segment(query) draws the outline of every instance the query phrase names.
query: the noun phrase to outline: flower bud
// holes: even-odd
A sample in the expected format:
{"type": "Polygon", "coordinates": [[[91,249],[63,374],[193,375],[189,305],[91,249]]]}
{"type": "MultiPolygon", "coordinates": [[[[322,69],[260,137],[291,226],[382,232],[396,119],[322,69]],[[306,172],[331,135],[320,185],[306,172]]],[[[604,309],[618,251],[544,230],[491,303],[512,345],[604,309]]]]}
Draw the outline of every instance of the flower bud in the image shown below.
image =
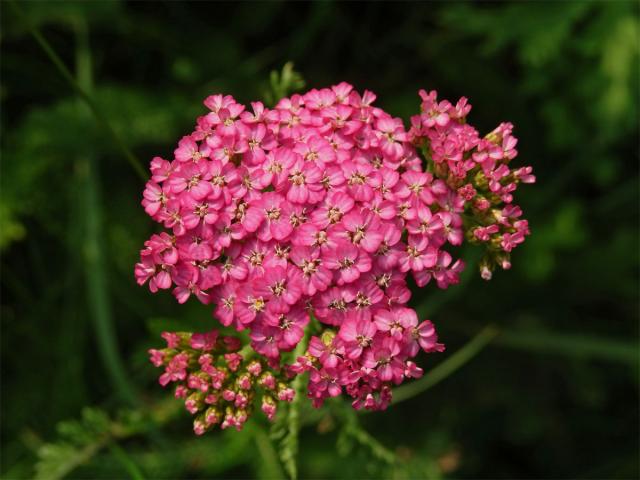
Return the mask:
{"type": "Polygon", "coordinates": [[[204,416],[205,421],[208,426],[214,425],[220,422],[221,418],[221,414],[219,408],[213,406],[206,409],[204,416]]]}
{"type": "Polygon", "coordinates": [[[149,349],[148,352],[150,356],[150,360],[153,365],[157,367],[163,365],[164,361],[164,351],[155,349],[149,349]]]}
{"type": "Polygon", "coordinates": [[[276,385],[275,377],[270,373],[272,372],[266,372],[260,376],[259,380],[259,384],[264,388],[271,390],[275,389],[276,385]]]}
{"type": "Polygon", "coordinates": [[[260,362],[256,360],[253,361],[248,364],[247,369],[247,370],[250,374],[254,376],[258,376],[261,372],[262,370],[262,366],[260,362]]]}
{"type": "Polygon", "coordinates": [[[269,420],[273,420],[277,409],[275,401],[272,397],[268,395],[264,395],[262,399],[262,403],[261,408],[262,412],[266,415],[269,420]]]}
{"type": "Polygon", "coordinates": [[[331,330],[332,329],[327,329],[322,333],[321,338],[322,343],[327,346],[331,346],[331,345],[336,334],[335,331],[331,330]]]}
{"type": "Polygon", "coordinates": [[[248,390],[251,388],[252,382],[251,384],[251,379],[249,375],[245,373],[237,378],[236,383],[237,387],[242,390],[248,390]]]}
{"type": "Polygon", "coordinates": [[[237,371],[238,368],[242,360],[242,356],[237,353],[230,353],[224,355],[225,360],[227,363],[229,369],[233,372],[237,371]]]}
{"type": "Polygon", "coordinates": [[[235,399],[236,393],[233,391],[229,389],[225,389],[227,390],[224,390],[222,396],[226,401],[231,402],[235,399]]]}
{"type": "Polygon", "coordinates": [[[194,420],[193,425],[193,429],[195,434],[199,436],[203,435],[206,431],[207,430],[207,426],[203,421],[198,418],[194,420]]]}
{"type": "Polygon", "coordinates": [[[295,391],[282,382],[278,384],[278,390],[277,394],[278,400],[283,401],[291,402],[295,395],[295,391]]]}
{"type": "Polygon", "coordinates": [[[185,407],[189,413],[194,414],[198,412],[204,405],[204,395],[200,392],[194,392],[187,397],[185,401],[185,407]]]}
{"type": "Polygon", "coordinates": [[[479,266],[480,274],[481,278],[484,280],[491,280],[492,276],[492,271],[490,268],[489,264],[485,262],[481,262],[479,266]]]}

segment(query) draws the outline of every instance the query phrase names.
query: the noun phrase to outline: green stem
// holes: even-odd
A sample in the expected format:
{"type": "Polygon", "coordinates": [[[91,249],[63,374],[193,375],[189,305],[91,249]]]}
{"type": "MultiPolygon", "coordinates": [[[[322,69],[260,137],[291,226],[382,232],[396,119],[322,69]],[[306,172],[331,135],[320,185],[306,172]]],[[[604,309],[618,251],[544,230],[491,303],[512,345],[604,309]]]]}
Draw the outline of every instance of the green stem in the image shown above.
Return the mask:
{"type": "MultiPolygon", "coordinates": [[[[102,206],[97,162],[94,154],[90,153],[79,162],[80,183],[84,194],[84,201],[82,206],[85,228],[85,238],[84,251],[88,298],[88,305],[94,325],[100,356],[114,386],[123,400],[134,403],[136,398],[133,388],[128,381],[124,366],[118,350],[109,295],[104,254],[102,220],[102,206]]],[[[77,44],[76,52],[77,78],[84,90],[90,91],[92,87],[91,58],[87,27],[83,20],[79,20],[74,24],[77,44]]]]}
{"type": "Polygon", "coordinates": [[[259,468],[259,478],[278,479],[284,479],[285,477],[278,460],[277,454],[270,439],[263,429],[259,427],[257,427],[253,436],[256,443],[256,446],[263,460],[262,464],[259,468]]]}
{"type": "Polygon", "coordinates": [[[125,468],[129,475],[132,480],[144,480],[144,477],[142,473],[139,468],[120,446],[116,442],[109,444],[109,449],[117,461],[125,468]]]}
{"type": "Polygon", "coordinates": [[[396,455],[362,427],[358,418],[357,413],[350,405],[341,402],[339,403],[334,403],[332,409],[335,413],[341,419],[344,424],[343,430],[345,434],[350,436],[354,439],[361,445],[369,449],[375,457],[380,459],[390,465],[394,465],[397,461],[396,455]]]}
{"type": "Polygon", "coordinates": [[[9,0],[9,4],[16,15],[29,31],[59,72],[75,91],[88,107],[102,128],[110,135],[117,146],[122,152],[130,165],[141,179],[146,182],[148,176],[139,160],[126,145],[118,134],[108,121],[86,89],[82,87],[38,29],[31,23],[18,6],[14,0],[9,0]]]}
{"type": "MultiPolygon", "coordinates": [[[[292,382],[292,387],[295,392],[295,396],[289,406],[287,422],[288,430],[282,443],[284,448],[282,449],[281,456],[285,469],[292,480],[297,479],[297,471],[296,458],[299,448],[298,439],[300,427],[300,407],[302,399],[305,395],[305,384],[303,380],[303,374],[299,374],[292,382]]],[[[310,334],[309,329],[306,329],[305,335],[297,345],[293,355],[293,361],[306,353],[310,334]]]]}
{"type": "Polygon", "coordinates": [[[544,354],[559,354],[579,358],[595,358],[612,362],[617,362],[634,367],[638,367],[639,355],[637,345],[632,342],[627,342],[613,339],[575,334],[564,334],[557,332],[534,331],[530,332],[504,331],[496,341],[496,346],[510,348],[544,354]]]}
{"type": "Polygon", "coordinates": [[[463,366],[484,349],[499,333],[498,329],[494,325],[489,325],[482,330],[470,341],[463,347],[450,357],[425,375],[422,379],[395,389],[393,393],[393,399],[392,403],[396,404],[411,398],[423,392],[445,379],[463,366]]]}
{"type": "Polygon", "coordinates": [[[482,252],[475,246],[471,246],[466,248],[461,256],[464,258],[466,263],[464,271],[460,274],[460,281],[455,288],[450,288],[432,295],[416,307],[419,318],[424,318],[434,314],[447,304],[464,294],[470,282],[477,277],[477,271],[476,267],[481,258],[482,252]]]}

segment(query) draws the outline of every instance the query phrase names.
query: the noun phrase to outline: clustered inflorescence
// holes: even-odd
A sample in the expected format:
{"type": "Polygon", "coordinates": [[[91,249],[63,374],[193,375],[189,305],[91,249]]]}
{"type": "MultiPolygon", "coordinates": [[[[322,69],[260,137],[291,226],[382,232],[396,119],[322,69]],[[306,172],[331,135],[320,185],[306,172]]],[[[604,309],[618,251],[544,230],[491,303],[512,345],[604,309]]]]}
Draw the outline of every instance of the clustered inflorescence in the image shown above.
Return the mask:
{"type": "Polygon", "coordinates": [[[150,291],[173,288],[173,295],[183,304],[192,294],[205,304],[215,304],[214,317],[224,326],[247,332],[255,358],[238,353],[240,339],[210,334],[165,334],[167,349],[150,351],[154,365],[166,367],[160,383],[177,382],[176,394],[197,417],[194,430],[200,434],[215,424],[240,427],[249,414],[257,389],[263,390],[262,410],[272,418],[277,400],[290,400],[294,393],[289,385],[295,376],[309,371],[308,394],[315,406],[344,391],[353,398],[353,408],[385,409],[391,398],[391,385],[423,375],[412,359],[420,352],[443,351],[430,320],[419,321],[415,311],[407,306],[411,294],[406,280],[410,272],[420,288],[433,280],[441,289],[458,282],[464,263],[454,259],[445,247],[462,245],[463,239],[486,246],[480,267],[482,278],[489,279],[495,267],[510,268],[510,253],[530,232],[512,195],[518,184],[535,182],[530,167],[510,168],[509,163],[517,155],[511,124],[503,123],[483,138],[465,119],[471,108],[464,97],[454,105],[437,99],[436,92],[421,92],[421,113],[413,117],[408,132],[401,120],[372,105],[376,95],[366,90],[362,96],[345,83],[285,98],[271,110],[254,101],[250,112],[230,96],[214,95],[204,101],[210,112],[198,118],[195,131],[181,139],[172,161],[154,157],[142,204],[149,215],[169,231],[153,235],[146,243],[134,273],[139,284],[149,283],[150,291]],[[310,336],[307,351],[283,366],[282,353],[291,351],[310,336]]]}
{"type": "Polygon", "coordinates": [[[268,367],[267,362],[258,358],[250,359],[248,355],[240,350],[242,344],[238,338],[230,336],[220,336],[216,330],[206,333],[174,333],[166,332],[162,335],[167,343],[167,348],[160,350],[153,349],[149,351],[152,363],[157,367],[165,366],[164,373],[160,376],[159,381],[162,387],[175,382],[175,396],[184,400],[186,409],[196,417],[194,421],[194,430],[196,434],[202,434],[213,425],[220,424],[221,428],[233,427],[240,429],[248,417],[257,395],[260,400],[262,410],[269,419],[274,419],[277,407],[277,401],[291,401],[295,393],[288,383],[292,375],[275,366],[268,367]]]}

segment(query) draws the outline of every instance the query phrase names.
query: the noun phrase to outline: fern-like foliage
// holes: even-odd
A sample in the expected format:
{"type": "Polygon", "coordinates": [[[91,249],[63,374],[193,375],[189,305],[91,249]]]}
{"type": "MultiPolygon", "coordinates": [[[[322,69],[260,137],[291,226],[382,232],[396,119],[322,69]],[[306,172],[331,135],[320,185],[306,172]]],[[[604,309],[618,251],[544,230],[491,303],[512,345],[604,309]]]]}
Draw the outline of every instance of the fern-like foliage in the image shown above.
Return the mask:
{"type": "MultiPolygon", "coordinates": [[[[55,441],[43,444],[37,451],[38,460],[35,465],[35,480],[54,480],[63,478],[77,468],[91,461],[93,457],[105,447],[113,447],[119,451],[115,442],[149,430],[156,428],[155,420],[147,417],[137,410],[127,410],[119,412],[117,419],[113,419],[103,409],[86,407],[82,411],[80,419],[60,422],[57,426],[58,437],[55,441]]],[[[133,467],[128,459],[121,462],[125,468],[130,471],[133,467]]],[[[124,457],[115,455],[116,459],[124,457]]]]}
{"type": "Polygon", "coordinates": [[[397,458],[395,454],[364,429],[358,420],[357,413],[347,404],[336,404],[334,410],[341,421],[342,425],[336,445],[338,452],[341,456],[346,456],[357,446],[363,447],[373,458],[386,464],[392,466],[397,463],[397,458]]]}
{"type": "Polygon", "coordinates": [[[294,66],[293,62],[286,62],[281,71],[272,70],[270,76],[269,86],[263,94],[265,102],[269,105],[275,105],[279,99],[286,97],[292,93],[301,90],[306,84],[304,79],[300,73],[294,70],[294,66]]]}
{"type": "Polygon", "coordinates": [[[87,462],[113,439],[112,421],[104,411],[94,408],[84,408],[80,420],[65,421],[58,424],[59,439],[53,443],[47,443],[41,446],[38,451],[38,461],[35,466],[35,479],[53,480],[62,478],[79,466],[87,462]]]}

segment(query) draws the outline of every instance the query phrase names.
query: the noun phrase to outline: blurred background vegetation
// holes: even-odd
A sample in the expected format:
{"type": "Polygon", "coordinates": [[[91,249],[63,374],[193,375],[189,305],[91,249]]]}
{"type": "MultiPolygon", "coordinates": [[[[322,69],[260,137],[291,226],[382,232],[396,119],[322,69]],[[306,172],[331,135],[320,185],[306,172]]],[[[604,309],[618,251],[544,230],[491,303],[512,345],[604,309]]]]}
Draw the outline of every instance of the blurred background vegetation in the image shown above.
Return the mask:
{"type": "Polygon", "coordinates": [[[412,304],[435,322],[448,351],[421,360],[428,374],[489,324],[500,333],[468,362],[437,385],[380,414],[355,416],[338,401],[317,412],[304,412],[297,459],[302,478],[638,478],[638,204],[639,11],[637,2],[397,3],[221,3],[65,2],[19,2],[2,4],[2,112],[0,207],[2,362],[2,474],[4,478],[156,478],[281,477],[280,440],[258,414],[245,431],[192,435],[189,415],[158,386],[145,349],[159,344],[158,332],[167,328],[211,328],[210,309],[191,302],[180,307],[169,294],[152,295],[135,284],[132,271],[143,242],[156,228],[139,205],[143,184],[103,120],[145,164],[155,155],[170,156],[180,136],[190,131],[208,93],[231,93],[242,103],[265,96],[271,71],[292,60],[310,87],[322,87],[344,80],[377,93],[379,105],[406,120],[418,110],[418,88],[435,89],[452,101],[465,94],[474,106],[470,120],[486,132],[505,119],[516,124],[520,165],[533,165],[539,181],[516,192],[534,233],[515,253],[512,271],[497,273],[489,284],[477,278],[473,251],[462,252],[471,264],[462,284],[443,292],[431,287],[415,292],[412,304]],[[38,29],[104,117],[99,122],[35,39],[29,25],[38,29]]]}

